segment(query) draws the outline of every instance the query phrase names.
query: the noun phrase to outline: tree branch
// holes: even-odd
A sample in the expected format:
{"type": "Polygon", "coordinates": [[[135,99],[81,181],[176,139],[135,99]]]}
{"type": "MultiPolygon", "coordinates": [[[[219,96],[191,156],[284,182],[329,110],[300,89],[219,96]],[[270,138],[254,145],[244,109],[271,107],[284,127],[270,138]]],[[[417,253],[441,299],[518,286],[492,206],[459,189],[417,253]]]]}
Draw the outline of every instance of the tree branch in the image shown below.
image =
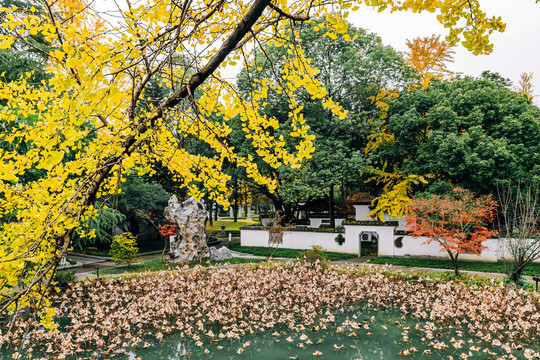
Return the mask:
{"type": "Polygon", "coordinates": [[[280,15],[291,20],[296,21],[305,21],[310,19],[310,17],[308,16],[303,16],[290,14],[285,12],[275,5],[271,3],[268,6],[273,10],[277,12],[280,15]]]}

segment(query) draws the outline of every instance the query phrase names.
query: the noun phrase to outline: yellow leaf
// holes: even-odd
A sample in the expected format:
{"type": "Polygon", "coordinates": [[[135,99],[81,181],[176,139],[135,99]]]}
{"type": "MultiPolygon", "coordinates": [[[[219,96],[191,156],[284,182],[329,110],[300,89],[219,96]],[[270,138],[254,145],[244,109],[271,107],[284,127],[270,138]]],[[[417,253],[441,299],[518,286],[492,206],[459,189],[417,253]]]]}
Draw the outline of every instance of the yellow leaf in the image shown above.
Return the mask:
{"type": "Polygon", "coordinates": [[[45,169],[45,170],[49,171],[55,166],[59,164],[63,159],[65,153],[62,151],[50,151],[47,155],[46,159],[39,165],[39,168],[45,169]]]}

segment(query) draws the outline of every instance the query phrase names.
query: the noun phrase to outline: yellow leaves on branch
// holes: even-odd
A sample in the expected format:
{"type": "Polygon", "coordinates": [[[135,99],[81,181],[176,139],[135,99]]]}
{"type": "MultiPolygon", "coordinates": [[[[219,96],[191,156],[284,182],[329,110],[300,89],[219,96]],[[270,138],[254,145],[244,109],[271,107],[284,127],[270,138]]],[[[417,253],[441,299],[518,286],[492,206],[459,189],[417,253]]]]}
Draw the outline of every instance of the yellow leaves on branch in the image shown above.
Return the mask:
{"type": "Polygon", "coordinates": [[[503,32],[506,26],[501,17],[489,16],[481,10],[479,0],[464,1],[414,0],[397,1],[395,0],[363,0],[364,4],[378,8],[380,12],[389,8],[392,12],[397,11],[410,10],[414,12],[426,12],[434,13],[437,19],[445,28],[449,29],[449,34],[445,37],[451,47],[460,42],[466,48],[471,51],[476,55],[489,53],[493,50],[493,45],[489,43],[489,35],[496,31],[503,32]]]}
{"type": "Polygon", "coordinates": [[[382,170],[374,170],[375,175],[367,181],[374,181],[378,184],[384,184],[383,194],[373,200],[375,208],[368,216],[376,216],[383,221],[385,213],[395,218],[400,218],[408,212],[408,205],[412,202],[413,187],[421,183],[425,184],[429,183],[424,176],[412,174],[404,174],[398,169],[394,168],[392,172],[386,171],[386,164],[382,170]]]}

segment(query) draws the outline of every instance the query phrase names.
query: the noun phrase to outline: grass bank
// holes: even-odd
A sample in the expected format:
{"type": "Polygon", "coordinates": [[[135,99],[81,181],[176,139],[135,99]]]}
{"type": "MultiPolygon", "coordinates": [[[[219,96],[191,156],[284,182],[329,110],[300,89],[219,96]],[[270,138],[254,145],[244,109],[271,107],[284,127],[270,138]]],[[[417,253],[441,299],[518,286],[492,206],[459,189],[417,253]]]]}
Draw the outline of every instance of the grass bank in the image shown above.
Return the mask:
{"type": "MultiPolygon", "coordinates": [[[[148,271],[156,271],[173,269],[184,266],[183,264],[165,263],[160,259],[152,260],[130,265],[120,266],[112,268],[99,270],[100,274],[117,274],[132,273],[148,271]]],[[[254,263],[264,261],[267,259],[234,258],[226,260],[215,260],[203,259],[202,261],[196,260],[192,261],[188,264],[191,268],[197,265],[209,266],[228,263],[232,264],[249,263],[254,263]]],[[[93,274],[97,274],[94,270],[93,274]]]]}
{"type": "MultiPolygon", "coordinates": [[[[389,264],[399,266],[420,267],[446,269],[453,269],[453,263],[449,260],[426,259],[410,258],[403,258],[381,257],[370,259],[369,263],[380,264],[389,264]]],[[[507,262],[490,262],[468,261],[458,261],[459,270],[499,273],[507,273],[511,268],[511,264],[507,262]]],[[[534,276],[540,276],[540,263],[534,263],[528,265],[523,272],[523,275],[534,276]]]]}

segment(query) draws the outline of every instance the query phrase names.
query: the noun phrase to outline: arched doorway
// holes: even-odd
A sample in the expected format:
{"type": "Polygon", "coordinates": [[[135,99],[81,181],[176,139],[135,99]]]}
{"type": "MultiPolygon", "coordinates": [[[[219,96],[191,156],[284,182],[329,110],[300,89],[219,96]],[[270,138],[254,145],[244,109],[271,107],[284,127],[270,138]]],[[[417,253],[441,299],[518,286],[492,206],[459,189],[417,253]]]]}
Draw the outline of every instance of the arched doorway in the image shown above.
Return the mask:
{"type": "Polygon", "coordinates": [[[359,233],[359,256],[377,255],[378,251],[379,238],[379,234],[374,231],[363,231],[359,233]]]}

